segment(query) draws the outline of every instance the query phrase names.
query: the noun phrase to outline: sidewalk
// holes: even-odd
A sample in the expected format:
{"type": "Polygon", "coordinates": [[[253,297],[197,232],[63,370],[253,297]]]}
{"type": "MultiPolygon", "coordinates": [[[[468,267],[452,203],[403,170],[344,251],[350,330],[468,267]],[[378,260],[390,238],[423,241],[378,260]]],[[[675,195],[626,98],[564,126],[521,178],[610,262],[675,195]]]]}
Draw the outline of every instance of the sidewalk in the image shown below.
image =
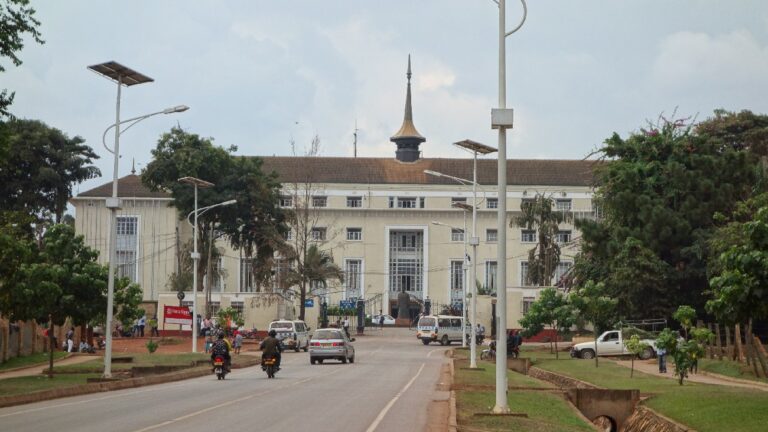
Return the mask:
{"type": "MultiPolygon", "coordinates": [[[[707,384],[746,388],[768,392],[768,384],[732,378],[710,373],[700,372],[696,374],[689,374],[685,381],[707,384]]],[[[651,360],[635,360],[634,365],[634,369],[641,372],[658,377],[673,379],[678,379],[674,373],[674,364],[668,361],[668,373],[664,374],[659,373],[657,359],[651,360]]],[[[631,360],[612,360],[618,365],[631,368],[631,360]]]]}
{"type": "MultiPolygon", "coordinates": [[[[6,372],[0,372],[0,379],[14,378],[28,376],[33,376],[42,374],[43,370],[48,367],[48,363],[41,364],[6,372]]],[[[87,362],[100,357],[99,355],[80,354],[76,354],[65,357],[54,362],[54,366],[63,366],[87,362]]]]}

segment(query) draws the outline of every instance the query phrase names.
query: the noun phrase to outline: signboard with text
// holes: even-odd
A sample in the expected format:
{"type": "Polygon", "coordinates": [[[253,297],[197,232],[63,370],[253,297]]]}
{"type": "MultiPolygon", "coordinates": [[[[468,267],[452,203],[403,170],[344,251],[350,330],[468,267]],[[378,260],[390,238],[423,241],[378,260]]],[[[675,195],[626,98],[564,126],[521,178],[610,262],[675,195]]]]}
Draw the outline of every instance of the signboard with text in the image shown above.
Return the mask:
{"type": "Polygon", "coordinates": [[[305,307],[309,308],[314,306],[314,299],[305,299],[305,307]]]}
{"type": "Polygon", "coordinates": [[[164,308],[164,318],[163,316],[164,323],[173,324],[191,325],[192,321],[191,312],[188,307],[184,306],[181,307],[177,306],[173,306],[165,305],[164,308]]]}

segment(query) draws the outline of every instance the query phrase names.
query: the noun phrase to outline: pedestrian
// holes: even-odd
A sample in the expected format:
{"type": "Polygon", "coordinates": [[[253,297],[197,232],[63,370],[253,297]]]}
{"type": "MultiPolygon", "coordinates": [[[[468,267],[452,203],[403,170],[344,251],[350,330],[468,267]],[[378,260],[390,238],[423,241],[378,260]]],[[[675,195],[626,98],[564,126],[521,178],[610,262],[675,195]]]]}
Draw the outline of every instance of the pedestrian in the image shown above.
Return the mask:
{"type": "Polygon", "coordinates": [[[667,373],[666,362],[666,351],[663,347],[657,346],[656,348],[656,352],[658,360],[659,373],[667,373]]]}
{"type": "Polygon", "coordinates": [[[236,334],[234,340],[234,349],[236,354],[240,354],[241,349],[243,341],[243,334],[236,330],[236,334]]]}
{"type": "Polygon", "coordinates": [[[139,334],[140,337],[144,337],[144,331],[146,324],[146,316],[145,314],[138,320],[139,334]]]}
{"type": "Polygon", "coordinates": [[[698,365],[698,359],[696,353],[693,353],[692,356],[692,361],[691,365],[690,370],[691,373],[695,374],[697,373],[698,365]]]}
{"type": "Polygon", "coordinates": [[[159,337],[158,324],[157,316],[156,315],[151,319],[149,321],[149,325],[151,329],[151,336],[155,336],[159,337]]]}
{"type": "Polygon", "coordinates": [[[132,337],[134,337],[138,336],[139,332],[139,320],[137,319],[135,319],[133,323],[132,331],[131,333],[132,337]]]}
{"type": "Polygon", "coordinates": [[[350,325],[349,321],[349,317],[345,317],[342,326],[343,324],[343,328],[348,338],[350,336],[349,331],[349,325],[350,325]]]}
{"type": "Polygon", "coordinates": [[[66,340],[66,350],[69,354],[70,353],[74,352],[74,342],[71,336],[66,340]]]}
{"type": "Polygon", "coordinates": [[[383,314],[382,315],[380,310],[380,316],[379,320],[380,328],[382,331],[384,327],[385,318],[383,314]]]}

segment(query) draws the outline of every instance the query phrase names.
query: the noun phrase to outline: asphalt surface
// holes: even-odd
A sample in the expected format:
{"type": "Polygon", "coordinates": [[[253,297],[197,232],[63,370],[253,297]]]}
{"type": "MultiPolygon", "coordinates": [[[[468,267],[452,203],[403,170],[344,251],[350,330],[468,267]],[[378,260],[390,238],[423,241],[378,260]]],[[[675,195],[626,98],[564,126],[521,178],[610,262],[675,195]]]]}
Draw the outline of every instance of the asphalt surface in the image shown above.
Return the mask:
{"type": "Polygon", "coordinates": [[[134,432],[157,431],[211,431],[226,430],[249,431],[421,431],[427,429],[429,404],[434,400],[448,399],[448,392],[437,390],[441,366],[447,361],[440,345],[423,346],[408,329],[367,330],[370,335],[357,338],[355,364],[348,364],[327,360],[321,365],[310,365],[308,353],[284,353],[282,369],[275,379],[268,379],[259,367],[236,370],[223,381],[218,381],[214,375],[185,381],[55,400],[0,409],[0,431],[95,431],[134,432]]]}

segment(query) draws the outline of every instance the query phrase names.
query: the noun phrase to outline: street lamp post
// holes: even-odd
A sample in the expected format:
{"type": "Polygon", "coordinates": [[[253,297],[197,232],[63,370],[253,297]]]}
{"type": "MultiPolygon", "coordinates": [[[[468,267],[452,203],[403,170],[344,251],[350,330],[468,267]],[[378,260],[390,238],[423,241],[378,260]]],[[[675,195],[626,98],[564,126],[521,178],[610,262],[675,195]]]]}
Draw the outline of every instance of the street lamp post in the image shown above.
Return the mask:
{"type": "Polygon", "coordinates": [[[506,130],[513,127],[513,109],[506,109],[506,74],[505,43],[506,37],[520,29],[525,21],[527,14],[527,6],[525,0],[521,0],[524,12],[520,23],[512,30],[507,33],[505,18],[506,10],[505,6],[506,0],[493,0],[498,3],[499,11],[499,65],[498,69],[499,83],[499,108],[491,110],[491,123],[493,129],[498,129],[498,204],[497,223],[498,243],[497,268],[497,296],[498,308],[496,374],[496,401],[492,412],[496,414],[505,414],[510,412],[507,399],[507,358],[505,346],[507,337],[506,330],[507,309],[506,298],[506,194],[507,181],[506,130]]]}
{"type": "Polygon", "coordinates": [[[206,211],[216,207],[235,204],[237,200],[231,200],[208,206],[198,209],[198,188],[206,188],[213,187],[214,184],[198,178],[188,176],[178,179],[179,182],[194,185],[194,210],[188,215],[187,220],[193,228],[193,249],[191,256],[193,263],[192,302],[193,300],[192,313],[192,323],[191,327],[192,339],[192,352],[197,352],[197,332],[198,328],[197,319],[197,277],[200,254],[197,248],[197,238],[198,216],[206,211]],[[194,214],[194,223],[188,220],[194,214]]]}
{"type": "Polygon", "coordinates": [[[473,192],[472,217],[472,237],[470,243],[473,249],[472,264],[470,275],[472,280],[471,297],[470,301],[473,326],[471,331],[470,354],[470,368],[477,368],[476,322],[475,324],[477,313],[477,291],[476,282],[477,248],[479,244],[479,239],[477,235],[477,209],[478,205],[477,198],[477,154],[489,154],[497,151],[495,148],[469,140],[465,140],[455,143],[456,146],[463,148],[472,152],[473,156],[473,182],[472,180],[473,192]]]}
{"type": "MultiPolygon", "coordinates": [[[[463,265],[463,278],[462,301],[462,316],[466,327],[467,319],[467,284],[468,280],[467,276],[467,272],[469,265],[468,261],[467,246],[466,211],[463,211],[463,226],[462,233],[464,250],[463,265]]],[[[451,228],[453,230],[459,230],[459,228],[437,221],[431,221],[432,224],[451,228]]],[[[462,336],[462,348],[466,348],[466,337],[462,336]]],[[[453,206],[460,208],[460,203],[454,203],[453,206]]]]}
{"type": "Polygon", "coordinates": [[[121,207],[121,203],[118,197],[119,145],[119,140],[121,133],[120,126],[124,123],[132,122],[125,130],[142,120],[158,114],[168,114],[185,111],[188,107],[180,106],[122,121],[120,119],[121,90],[123,86],[127,87],[154,81],[151,78],[113,61],[89,66],[89,69],[117,83],[116,116],[115,123],[109,126],[105,131],[102,138],[103,143],[105,135],[111,128],[115,127],[114,150],[107,148],[114,156],[112,191],[112,197],[106,199],[106,206],[110,211],[109,254],[109,268],[107,306],[107,313],[105,326],[106,342],[104,360],[104,378],[111,378],[112,344],[112,329],[114,294],[114,286],[116,259],[116,230],[117,212],[121,207]]]}

